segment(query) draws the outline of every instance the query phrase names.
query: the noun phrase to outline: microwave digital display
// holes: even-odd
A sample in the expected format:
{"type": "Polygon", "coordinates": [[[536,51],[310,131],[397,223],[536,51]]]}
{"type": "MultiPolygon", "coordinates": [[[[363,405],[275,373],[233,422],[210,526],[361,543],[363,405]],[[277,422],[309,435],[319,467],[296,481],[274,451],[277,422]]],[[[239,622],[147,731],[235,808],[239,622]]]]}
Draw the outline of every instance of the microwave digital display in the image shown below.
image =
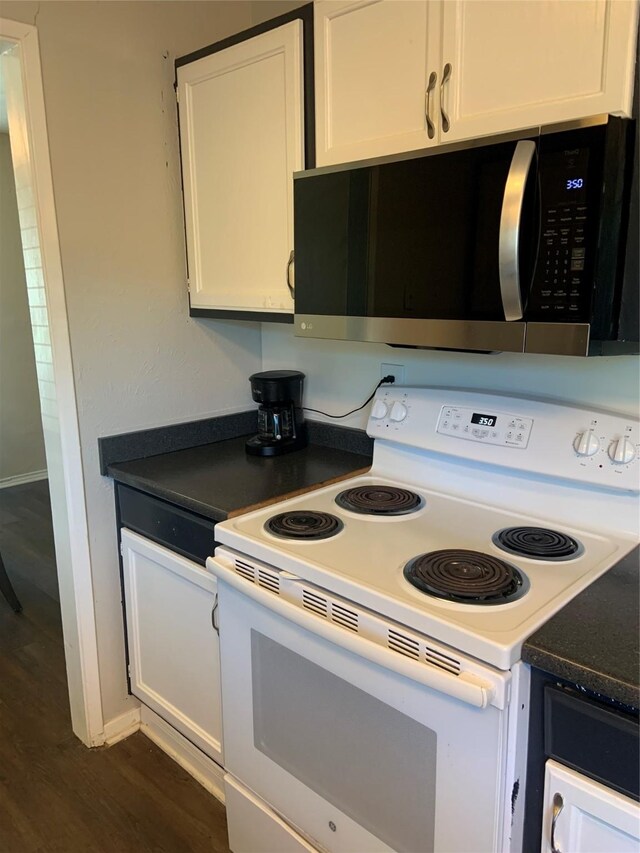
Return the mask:
{"type": "Polygon", "coordinates": [[[570,178],[566,180],[565,190],[574,190],[581,189],[586,186],[583,178],[570,178]]]}

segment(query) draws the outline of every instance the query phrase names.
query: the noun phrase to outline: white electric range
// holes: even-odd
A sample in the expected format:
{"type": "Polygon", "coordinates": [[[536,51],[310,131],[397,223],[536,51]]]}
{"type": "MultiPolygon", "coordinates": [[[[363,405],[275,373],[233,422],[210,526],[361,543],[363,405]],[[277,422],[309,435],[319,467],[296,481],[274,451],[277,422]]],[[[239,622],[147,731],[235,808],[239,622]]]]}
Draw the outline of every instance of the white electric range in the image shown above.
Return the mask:
{"type": "Polygon", "coordinates": [[[528,713],[528,668],[519,661],[523,642],[558,609],[627,553],[638,542],[639,424],[634,419],[542,401],[453,389],[392,387],[378,390],[367,427],[375,442],[371,472],[218,524],[215,536],[222,545],[208,564],[219,580],[224,742],[230,845],[234,853],[256,850],[404,851],[517,851],[521,845],[524,770],[528,713]]]}

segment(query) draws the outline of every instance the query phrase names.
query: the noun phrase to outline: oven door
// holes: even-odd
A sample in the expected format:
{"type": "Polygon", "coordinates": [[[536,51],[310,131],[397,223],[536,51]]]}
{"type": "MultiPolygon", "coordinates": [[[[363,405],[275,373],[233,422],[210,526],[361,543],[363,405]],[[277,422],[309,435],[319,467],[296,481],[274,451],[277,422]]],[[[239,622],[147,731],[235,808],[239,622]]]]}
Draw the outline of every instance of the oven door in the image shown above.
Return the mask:
{"type": "MultiPolygon", "coordinates": [[[[503,819],[506,712],[490,704],[492,693],[503,695],[510,675],[487,670],[487,680],[473,677],[466,686],[453,675],[399,655],[354,632],[349,615],[340,616],[339,605],[331,604],[335,622],[326,621],[313,598],[306,596],[308,608],[291,603],[285,586],[305,583],[286,573],[256,574],[253,583],[235,573],[218,554],[207,563],[219,578],[219,604],[225,769],[265,801],[319,849],[344,853],[384,851],[494,851],[500,849],[500,827],[503,819]]],[[[353,613],[353,604],[345,601],[345,614],[353,613]]]]}

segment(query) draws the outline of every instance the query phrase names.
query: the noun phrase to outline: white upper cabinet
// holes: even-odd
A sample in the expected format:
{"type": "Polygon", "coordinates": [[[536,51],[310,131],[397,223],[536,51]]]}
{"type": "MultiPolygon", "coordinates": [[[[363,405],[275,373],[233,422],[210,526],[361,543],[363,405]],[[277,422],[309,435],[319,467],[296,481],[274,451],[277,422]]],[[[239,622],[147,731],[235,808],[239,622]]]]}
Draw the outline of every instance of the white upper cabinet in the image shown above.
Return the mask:
{"type": "Polygon", "coordinates": [[[635,0],[391,0],[315,0],[316,143],[318,166],[413,150],[457,140],[573,120],[602,113],[631,114],[638,6],[635,0]]]}
{"type": "Polygon", "coordinates": [[[443,43],[442,66],[450,65],[450,76],[442,91],[442,108],[450,120],[450,130],[442,135],[442,142],[566,121],[603,113],[631,115],[636,39],[637,4],[631,0],[477,0],[447,0],[443,6],[443,43]]]}
{"type": "Polygon", "coordinates": [[[437,84],[432,77],[432,89],[427,96],[430,73],[438,71],[441,3],[415,0],[317,0],[314,7],[316,118],[316,158],[318,166],[378,156],[393,152],[412,150],[436,143],[437,84]],[[433,122],[430,138],[428,120],[433,122]]]}
{"type": "Polygon", "coordinates": [[[191,308],[214,309],[268,314],[293,312],[293,301],[287,282],[287,262],[293,247],[293,172],[304,167],[302,21],[296,20],[177,68],[177,74],[190,299],[191,308]]]}

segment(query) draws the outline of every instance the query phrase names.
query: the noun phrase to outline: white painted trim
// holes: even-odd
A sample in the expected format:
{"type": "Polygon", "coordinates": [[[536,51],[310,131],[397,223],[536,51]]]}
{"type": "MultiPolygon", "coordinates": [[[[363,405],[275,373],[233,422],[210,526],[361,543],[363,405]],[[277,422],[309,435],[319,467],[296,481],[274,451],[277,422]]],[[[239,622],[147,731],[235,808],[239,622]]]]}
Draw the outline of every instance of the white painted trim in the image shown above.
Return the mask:
{"type": "Polygon", "coordinates": [[[85,744],[92,746],[104,743],[104,724],[102,711],[95,615],[83,473],[72,361],[50,160],[37,28],[0,17],[0,37],[19,44],[24,96],[24,131],[28,145],[48,309],[62,458],[53,465],[47,460],[50,483],[59,477],[60,494],[63,490],[66,500],[67,530],[54,530],[55,538],[68,543],[69,560],[58,561],[58,574],[67,581],[60,584],[65,650],[73,731],[85,744]]]}
{"type": "Polygon", "coordinates": [[[106,745],[110,746],[124,739],[139,730],[141,726],[141,712],[140,707],[135,707],[106,722],[104,726],[104,741],[106,745]]]}
{"type": "Polygon", "coordinates": [[[224,769],[206,755],[170,725],[146,706],[142,704],[140,730],[202,785],[210,793],[223,803],[225,802],[224,789],[224,769]]]}
{"type": "Polygon", "coordinates": [[[48,474],[47,469],[46,469],[0,479],[0,489],[8,488],[14,486],[40,481],[47,478],[48,474]]]}

